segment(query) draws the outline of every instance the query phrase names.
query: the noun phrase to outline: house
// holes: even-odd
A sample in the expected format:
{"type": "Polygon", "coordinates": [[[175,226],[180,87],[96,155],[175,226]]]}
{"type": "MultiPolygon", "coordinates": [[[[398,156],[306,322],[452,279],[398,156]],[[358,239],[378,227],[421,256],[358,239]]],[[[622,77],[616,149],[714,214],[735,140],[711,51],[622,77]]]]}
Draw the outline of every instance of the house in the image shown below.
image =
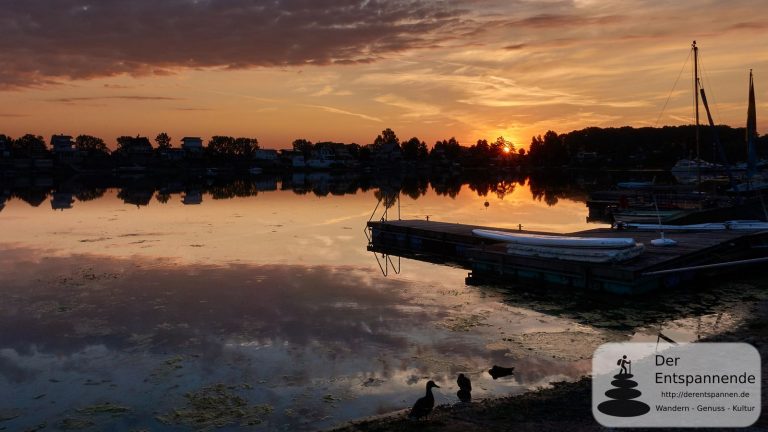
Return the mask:
{"type": "Polygon", "coordinates": [[[76,150],[74,146],[74,142],[71,136],[60,134],[62,135],[53,135],[50,140],[52,151],[55,155],[61,155],[63,154],[74,153],[76,150]]]}
{"type": "Polygon", "coordinates": [[[159,153],[161,158],[168,161],[180,161],[184,159],[185,153],[184,149],[176,148],[169,148],[165,149],[161,149],[159,153]]]}
{"type": "Polygon", "coordinates": [[[181,148],[187,153],[203,153],[203,140],[199,137],[185,137],[181,139],[181,143],[182,141],[181,148]]]}
{"type": "Polygon", "coordinates": [[[253,157],[255,160],[267,162],[277,162],[279,158],[278,151],[273,149],[258,149],[253,153],[253,157]]]}
{"type": "Polygon", "coordinates": [[[11,144],[4,137],[0,137],[0,160],[6,159],[10,159],[11,157],[11,144]]]}
{"type": "Polygon", "coordinates": [[[281,150],[280,155],[281,158],[285,163],[287,165],[294,169],[301,169],[306,167],[306,162],[303,153],[299,151],[291,150],[281,150]]]}
{"type": "Polygon", "coordinates": [[[131,140],[126,149],[126,150],[129,155],[148,155],[152,153],[153,149],[151,143],[147,137],[143,137],[137,136],[131,140]]]}
{"type": "Polygon", "coordinates": [[[81,161],[82,157],[79,151],[75,148],[75,144],[71,136],[61,134],[59,135],[53,135],[50,140],[53,158],[60,162],[71,163],[77,163],[81,161]]]}

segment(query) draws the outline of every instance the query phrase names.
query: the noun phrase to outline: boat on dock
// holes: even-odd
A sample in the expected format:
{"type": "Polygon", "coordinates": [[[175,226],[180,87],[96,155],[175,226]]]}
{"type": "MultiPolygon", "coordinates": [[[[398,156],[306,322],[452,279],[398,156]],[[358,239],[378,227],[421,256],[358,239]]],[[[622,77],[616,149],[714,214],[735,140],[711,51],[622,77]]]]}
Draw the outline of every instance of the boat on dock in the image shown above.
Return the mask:
{"type": "Polygon", "coordinates": [[[608,262],[620,262],[629,260],[638,256],[643,252],[644,246],[635,242],[633,238],[608,238],[531,234],[479,229],[474,229],[471,234],[485,239],[503,242],[507,244],[507,253],[513,255],[536,257],[572,261],[603,263],[608,262]]]}
{"type": "Polygon", "coordinates": [[[615,223],[642,223],[663,222],[661,223],[671,222],[690,213],[684,210],[680,210],[630,209],[625,210],[620,210],[612,212],[615,223]]]}
{"type": "Polygon", "coordinates": [[[627,232],[605,228],[562,234],[528,231],[421,220],[371,220],[367,225],[369,236],[368,250],[378,253],[436,263],[462,267],[471,270],[466,282],[471,284],[494,283],[521,283],[536,290],[550,284],[572,290],[606,292],[622,295],[635,295],[658,289],[674,288],[696,279],[721,275],[728,270],[741,269],[765,264],[768,260],[768,230],[725,229],[707,232],[706,236],[697,231],[675,233],[676,246],[672,248],[653,246],[651,242],[658,237],[656,230],[640,230],[632,232],[631,236],[636,245],[647,245],[642,252],[632,259],[614,260],[562,259],[567,254],[585,256],[601,251],[628,251],[633,248],[606,249],[583,247],[556,247],[558,257],[548,256],[547,246],[541,246],[541,237],[591,238],[596,239],[627,239],[627,232]],[[511,243],[498,238],[482,237],[475,234],[477,230],[499,232],[498,236],[515,234],[527,237],[533,244],[511,243]]]}
{"type": "Polygon", "coordinates": [[[607,238],[585,237],[554,235],[547,234],[547,235],[480,229],[473,229],[471,233],[478,237],[517,245],[538,246],[570,248],[588,248],[592,249],[605,248],[620,249],[633,247],[637,244],[633,238],[607,238]]]}
{"type": "Polygon", "coordinates": [[[619,229],[628,230],[653,231],[679,231],[700,232],[730,230],[741,230],[746,231],[750,230],[757,231],[768,230],[768,222],[756,220],[731,220],[723,222],[708,223],[681,225],[659,224],[640,224],[634,223],[622,224],[618,226],[619,229]]]}

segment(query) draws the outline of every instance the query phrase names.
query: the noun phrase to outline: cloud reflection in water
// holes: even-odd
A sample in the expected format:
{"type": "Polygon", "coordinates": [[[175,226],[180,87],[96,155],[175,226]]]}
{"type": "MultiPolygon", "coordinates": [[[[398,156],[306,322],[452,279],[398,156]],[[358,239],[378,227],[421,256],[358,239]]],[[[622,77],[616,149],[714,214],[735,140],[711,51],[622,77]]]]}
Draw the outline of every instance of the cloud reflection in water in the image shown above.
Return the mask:
{"type": "MultiPolygon", "coordinates": [[[[367,267],[314,265],[188,264],[138,257],[128,259],[91,255],[60,256],[31,248],[7,246],[0,251],[3,302],[0,307],[0,386],[22,397],[0,401],[3,405],[18,406],[26,413],[19,421],[40,416],[57,419],[79,406],[109,399],[135,408],[133,420],[149,426],[154,411],[179,405],[182,394],[211,383],[249,384],[249,401],[277,406],[270,428],[282,423],[303,428],[406,407],[412,386],[420,387],[428,377],[450,385],[459,371],[478,374],[479,396],[514,391],[558,377],[576,377],[588,368],[586,362],[567,362],[518,356],[515,362],[530,374],[502,383],[482,379],[480,373],[494,362],[509,362],[507,350],[486,348],[497,336],[495,326],[485,325],[454,332],[443,324],[457,314],[489,307],[493,298],[429,294],[435,288],[403,279],[380,278],[367,267]],[[44,393],[50,404],[33,398],[44,393]],[[428,300],[413,294],[423,290],[428,300]]],[[[510,334],[527,318],[505,324],[510,334]]],[[[449,389],[441,402],[454,402],[449,389]]]]}

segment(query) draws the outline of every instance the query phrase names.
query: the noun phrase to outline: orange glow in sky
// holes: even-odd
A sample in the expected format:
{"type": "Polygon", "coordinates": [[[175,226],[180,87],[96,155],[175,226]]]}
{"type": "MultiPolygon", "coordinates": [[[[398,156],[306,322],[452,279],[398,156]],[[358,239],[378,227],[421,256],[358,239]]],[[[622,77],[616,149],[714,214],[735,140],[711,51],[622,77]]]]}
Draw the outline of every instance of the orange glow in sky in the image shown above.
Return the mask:
{"type": "Polygon", "coordinates": [[[551,129],[561,133],[590,126],[647,126],[692,123],[690,73],[684,70],[674,92],[670,93],[695,39],[700,46],[703,80],[714,105],[715,122],[744,127],[749,69],[754,69],[758,103],[758,133],[766,133],[768,96],[768,16],[762,1],[737,0],[728,2],[690,0],[663,2],[573,0],[569,2],[485,0],[423,1],[403,0],[381,1],[276,2],[265,8],[261,2],[196,1],[54,2],[42,9],[39,2],[0,1],[5,32],[0,41],[0,95],[0,134],[91,134],[104,138],[112,146],[116,136],[168,132],[176,145],[181,137],[223,135],[256,137],[265,148],[287,148],[295,138],[368,144],[385,128],[392,128],[403,141],[415,135],[429,144],[454,136],[464,145],[501,136],[526,149],[532,137],[551,129]]]}

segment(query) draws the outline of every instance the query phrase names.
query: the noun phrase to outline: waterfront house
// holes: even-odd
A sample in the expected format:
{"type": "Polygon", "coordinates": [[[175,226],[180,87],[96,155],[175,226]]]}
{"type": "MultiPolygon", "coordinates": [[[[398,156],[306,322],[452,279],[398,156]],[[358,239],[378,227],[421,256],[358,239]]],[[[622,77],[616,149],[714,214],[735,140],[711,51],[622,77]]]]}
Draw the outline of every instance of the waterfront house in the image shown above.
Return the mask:
{"type": "Polygon", "coordinates": [[[185,137],[181,139],[181,143],[182,141],[181,148],[188,154],[202,154],[203,150],[203,140],[199,137],[185,137]]]}
{"type": "Polygon", "coordinates": [[[258,167],[265,168],[271,168],[276,167],[280,165],[280,155],[277,150],[271,149],[256,149],[253,156],[254,161],[258,167]]]}
{"type": "Polygon", "coordinates": [[[174,162],[183,160],[185,155],[185,150],[178,148],[167,148],[159,150],[159,155],[163,160],[170,161],[174,161],[174,162]]]}
{"type": "Polygon", "coordinates": [[[317,145],[311,153],[311,157],[306,162],[307,167],[314,169],[325,169],[330,168],[335,161],[335,155],[332,149],[328,146],[323,146],[317,145]]]}
{"type": "Polygon", "coordinates": [[[80,162],[82,160],[82,156],[79,151],[75,148],[75,144],[71,136],[61,134],[52,136],[50,142],[53,156],[59,163],[72,164],[80,162]]]}
{"type": "Polygon", "coordinates": [[[257,149],[253,154],[253,158],[258,161],[269,162],[277,162],[279,159],[279,155],[277,150],[271,149],[257,149]]]}
{"type": "Polygon", "coordinates": [[[63,154],[75,152],[74,142],[71,136],[61,134],[59,135],[53,135],[50,140],[52,150],[54,154],[63,154]]]}
{"type": "Polygon", "coordinates": [[[10,144],[4,137],[0,137],[0,170],[11,165],[11,148],[10,144]]]}
{"type": "Polygon", "coordinates": [[[281,159],[285,162],[283,163],[294,169],[301,169],[306,167],[306,162],[303,154],[301,151],[289,150],[281,150],[280,155],[281,159]]]}

